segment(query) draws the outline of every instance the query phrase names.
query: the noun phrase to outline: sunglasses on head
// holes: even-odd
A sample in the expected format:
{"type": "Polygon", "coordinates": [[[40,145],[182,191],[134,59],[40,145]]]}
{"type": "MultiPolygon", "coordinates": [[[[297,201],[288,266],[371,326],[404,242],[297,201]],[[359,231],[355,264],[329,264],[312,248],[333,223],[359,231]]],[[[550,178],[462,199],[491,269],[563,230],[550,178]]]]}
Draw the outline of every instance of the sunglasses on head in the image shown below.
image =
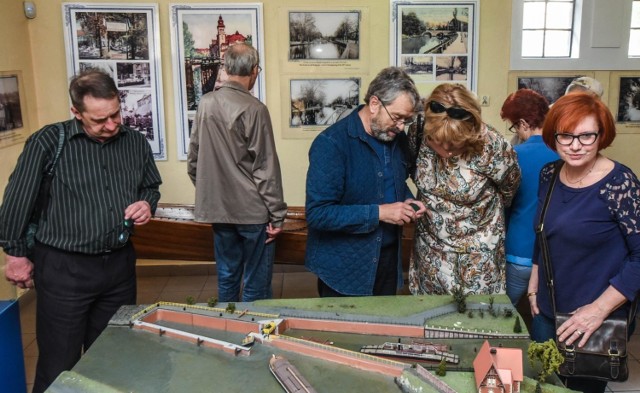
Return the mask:
{"type": "Polygon", "coordinates": [[[441,113],[446,112],[449,117],[456,120],[464,120],[469,118],[472,116],[471,113],[464,109],[459,107],[451,107],[447,108],[442,104],[436,101],[430,101],[428,105],[431,112],[436,113],[441,113]]]}

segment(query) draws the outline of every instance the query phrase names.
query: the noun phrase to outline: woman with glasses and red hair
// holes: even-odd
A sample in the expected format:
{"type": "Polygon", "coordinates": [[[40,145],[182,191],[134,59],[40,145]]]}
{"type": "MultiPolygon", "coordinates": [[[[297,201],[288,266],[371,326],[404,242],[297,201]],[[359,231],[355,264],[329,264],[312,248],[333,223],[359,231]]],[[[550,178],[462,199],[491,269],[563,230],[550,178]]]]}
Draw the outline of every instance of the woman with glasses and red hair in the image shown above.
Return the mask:
{"type": "Polygon", "coordinates": [[[409,284],[412,294],[450,294],[456,291],[461,291],[466,294],[492,294],[505,293],[505,221],[504,210],[510,203],[520,183],[520,172],[513,148],[495,129],[482,121],[480,106],[474,94],[461,84],[443,84],[436,87],[425,103],[425,116],[424,139],[417,156],[417,167],[414,179],[421,200],[428,210],[417,222],[414,249],[409,272],[409,284]]]}
{"type": "MultiPolygon", "coordinates": [[[[606,317],[613,314],[628,315],[631,300],[636,298],[640,289],[640,181],[629,168],[604,156],[601,151],[611,145],[615,137],[615,124],[612,114],[601,100],[588,93],[577,93],[564,96],[554,103],[547,116],[543,127],[542,136],[545,143],[559,154],[561,160],[546,165],[540,173],[539,202],[536,224],[540,221],[541,205],[551,187],[552,191],[544,219],[544,229],[549,251],[549,259],[552,272],[557,313],[572,313],[571,318],[556,329],[553,308],[546,280],[546,275],[541,248],[535,247],[533,257],[533,266],[528,288],[530,306],[533,317],[532,339],[540,343],[556,337],[567,345],[584,346],[606,317]]],[[[605,392],[606,381],[582,378],[567,378],[567,387],[582,392],[605,392]]]]}
{"type": "Polygon", "coordinates": [[[500,115],[505,120],[512,124],[508,129],[520,138],[522,142],[514,147],[522,174],[520,186],[516,193],[511,206],[507,209],[506,256],[506,292],[515,307],[527,290],[531,272],[532,260],[535,239],[534,224],[534,217],[537,209],[539,176],[543,166],[549,162],[558,160],[559,156],[545,144],[542,138],[542,128],[546,115],[549,110],[549,104],[545,97],[531,89],[519,89],[507,97],[503,104],[500,115]]]}

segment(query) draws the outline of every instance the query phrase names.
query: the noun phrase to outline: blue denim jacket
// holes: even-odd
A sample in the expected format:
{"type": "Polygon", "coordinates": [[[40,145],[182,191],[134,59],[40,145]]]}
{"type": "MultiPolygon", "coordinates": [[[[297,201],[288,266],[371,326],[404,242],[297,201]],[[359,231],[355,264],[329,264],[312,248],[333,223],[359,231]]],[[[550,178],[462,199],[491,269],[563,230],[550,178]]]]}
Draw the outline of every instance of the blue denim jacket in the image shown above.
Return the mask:
{"type": "MultiPolygon", "coordinates": [[[[309,153],[309,166],[306,185],[306,215],[308,230],[305,265],[335,291],[347,295],[372,295],[382,238],[382,228],[379,221],[379,205],[384,203],[384,184],[383,165],[373,147],[369,145],[364,127],[358,115],[361,105],[347,117],[325,130],[314,140],[309,153]]],[[[391,148],[397,201],[402,201],[413,197],[406,183],[408,175],[406,158],[399,144],[406,143],[406,134],[399,133],[391,148]]],[[[401,246],[398,252],[398,287],[402,287],[402,269],[401,246]]],[[[400,241],[402,227],[398,226],[397,235],[400,241]]]]}

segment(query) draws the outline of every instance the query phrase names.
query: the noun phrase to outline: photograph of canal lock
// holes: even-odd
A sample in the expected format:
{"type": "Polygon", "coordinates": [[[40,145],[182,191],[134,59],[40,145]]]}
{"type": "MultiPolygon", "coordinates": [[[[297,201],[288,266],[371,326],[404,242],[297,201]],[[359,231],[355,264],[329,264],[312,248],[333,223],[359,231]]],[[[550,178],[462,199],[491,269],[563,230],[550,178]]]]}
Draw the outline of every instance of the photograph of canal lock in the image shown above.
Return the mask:
{"type": "Polygon", "coordinates": [[[398,5],[398,14],[400,18],[396,26],[397,30],[396,54],[397,64],[405,69],[417,83],[422,94],[426,93],[420,84],[434,86],[445,81],[454,81],[462,83],[472,89],[472,72],[474,51],[473,22],[474,4],[467,3],[463,6],[457,6],[449,4],[422,4],[398,5]]]}
{"type": "Polygon", "coordinates": [[[289,60],[359,60],[359,44],[360,30],[359,26],[360,12],[289,12],[289,60]]]}
{"type": "Polygon", "coordinates": [[[316,126],[329,126],[348,115],[359,103],[360,78],[347,78],[345,79],[292,79],[290,83],[291,105],[290,127],[316,126]]]}

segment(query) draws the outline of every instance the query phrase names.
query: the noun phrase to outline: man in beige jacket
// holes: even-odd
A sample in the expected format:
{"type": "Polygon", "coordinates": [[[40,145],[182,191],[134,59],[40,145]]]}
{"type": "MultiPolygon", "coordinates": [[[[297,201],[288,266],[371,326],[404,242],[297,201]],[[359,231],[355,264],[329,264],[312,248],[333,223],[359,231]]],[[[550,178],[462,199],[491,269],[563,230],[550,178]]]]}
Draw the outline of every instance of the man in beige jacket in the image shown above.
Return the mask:
{"type": "Polygon", "coordinates": [[[280,166],[276,151],[270,117],[267,107],[250,94],[261,70],[257,51],[248,44],[236,44],[228,48],[225,54],[225,69],[229,77],[223,85],[202,97],[196,115],[191,136],[188,155],[188,174],[196,187],[195,222],[213,223],[215,256],[218,276],[218,300],[225,302],[239,301],[242,283],[242,301],[247,302],[272,297],[271,280],[275,249],[274,239],[280,232],[287,209],[283,196],[280,166]]]}

